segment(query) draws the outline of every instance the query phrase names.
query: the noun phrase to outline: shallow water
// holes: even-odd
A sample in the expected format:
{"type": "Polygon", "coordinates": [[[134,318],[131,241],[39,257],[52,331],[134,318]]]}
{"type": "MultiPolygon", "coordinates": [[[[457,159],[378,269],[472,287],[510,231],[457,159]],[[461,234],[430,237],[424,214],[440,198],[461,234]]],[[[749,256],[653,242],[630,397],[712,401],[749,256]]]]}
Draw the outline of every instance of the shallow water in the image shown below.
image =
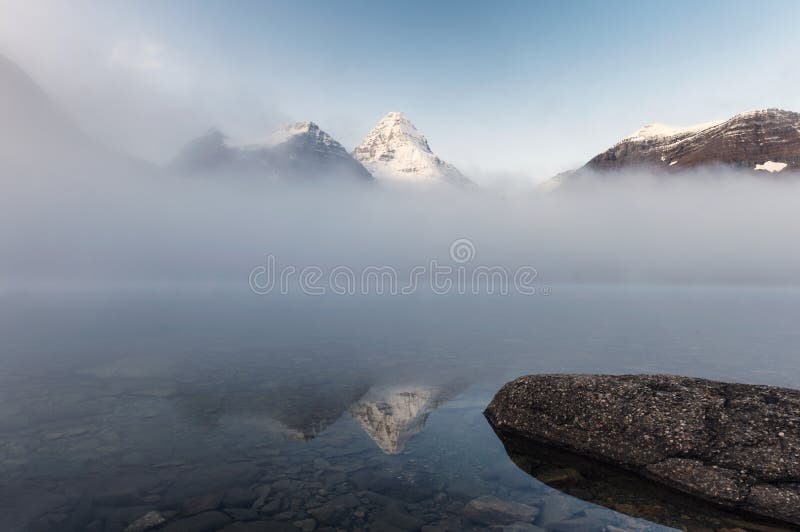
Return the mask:
{"type": "MultiPolygon", "coordinates": [[[[464,507],[478,496],[492,496],[532,507],[529,523],[549,530],[662,529],[660,525],[575,498],[528,475],[513,462],[481,414],[493,394],[505,381],[525,373],[548,372],[626,373],[661,372],[800,388],[800,290],[773,287],[555,286],[549,296],[480,297],[461,296],[363,297],[255,296],[218,288],[5,295],[0,300],[0,336],[2,343],[0,382],[0,506],[5,530],[124,530],[131,522],[155,509],[168,519],[167,529],[216,530],[235,520],[261,523],[268,529],[339,528],[457,530],[507,524],[502,517],[477,515],[464,507]]],[[[650,504],[652,520],[691,527],[700,517],[672,515],[665,521],[650,504]]]]}

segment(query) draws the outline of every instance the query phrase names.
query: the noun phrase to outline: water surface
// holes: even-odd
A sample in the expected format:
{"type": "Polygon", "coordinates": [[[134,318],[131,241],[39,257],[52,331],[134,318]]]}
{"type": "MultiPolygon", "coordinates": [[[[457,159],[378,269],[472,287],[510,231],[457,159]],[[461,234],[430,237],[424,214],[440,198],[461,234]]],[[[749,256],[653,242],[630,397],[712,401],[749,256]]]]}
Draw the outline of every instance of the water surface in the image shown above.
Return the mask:
{"type": "MultiPolygon", "coordinates": [[[[550,296],[457,296],[361,297],[257,296],[222,288],[9,294],[0,299],[0,508],[7,530],[120,530],[154,509],[178,525],[219,529],[230,521],[267,522],[271,529],[421,529],[478,529],[494,524],[464,509],[476,497],[489,496],[530,506],[535,514],[525,529],[661,529],[658,505],[651,505],[652,520],[629,517],[630,501],[602,499],[605,507],[578,499],[528,474],[515,465],[481,413],[501,384],[525,373],[552,372],[619,373],[666,372],[733,381],[800,387],[800,291],[770,287],[555,286],[550,296]]],[[[696,516],[672,515],[668,524],[693,523],[696,516]]],[[[552,474],[572,475],[562,464],[552,474]]]]}

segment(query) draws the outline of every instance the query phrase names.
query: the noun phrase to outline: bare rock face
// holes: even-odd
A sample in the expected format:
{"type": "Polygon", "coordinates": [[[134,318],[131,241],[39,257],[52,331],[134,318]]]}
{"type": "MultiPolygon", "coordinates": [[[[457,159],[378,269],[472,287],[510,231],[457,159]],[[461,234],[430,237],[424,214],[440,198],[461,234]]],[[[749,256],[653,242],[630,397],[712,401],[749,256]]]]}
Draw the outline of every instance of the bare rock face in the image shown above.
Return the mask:
{"type": "Polygon", "coordinates": [[[498,433],[548,445],[618,466],[665,485],[733,510],[750,512],[800,525],[800,392],[782,388],[731,383],[668,375],[530,375],[508,382],[495,396],[484,414],[498,433]]]}
{"type": "Polygon", "coordinates": [[[643,166],[675,171],[706,165],[720,165],[762,171],[764,175],[790,173],[800,170],[800,113],[774,109],[766,109],[739,114],[727,120],[687,127],[674,127],[661,124],[649,124],[592,159],[585,165],[588,170],[611,170],[643,166]]]}

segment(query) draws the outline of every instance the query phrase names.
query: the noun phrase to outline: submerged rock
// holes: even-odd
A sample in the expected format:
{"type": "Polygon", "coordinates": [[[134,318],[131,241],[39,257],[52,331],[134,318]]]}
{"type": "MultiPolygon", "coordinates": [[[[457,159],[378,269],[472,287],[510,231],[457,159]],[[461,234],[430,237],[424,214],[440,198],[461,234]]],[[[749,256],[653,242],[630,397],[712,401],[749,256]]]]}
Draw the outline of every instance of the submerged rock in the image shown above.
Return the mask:
{"type": "Polygon", "coordinates": [[[170,522],[166,526],[161,529],[165,532],[210,532],[218,530],[230,523],[231,519],[223,513],[214,511],[199,514],[186,518],[170,522]]]}
{"type": "Polygon", "coordinates": [[[149,512],[132,523],[125,529],[125,532],[144,532],[160,526],[166,522],[166,518],[156,511],[151,511],[149,512]]]}
{"type": "Polygon", "coordinates": [[[181,513],[186,516],[190,516],[219,509],[224,495],[223,493],[212,493],[204,495],[188,498],[181,506],[181,513]]]}
{"type": "Polygon", "coordinates": [[[498,434],[556,447],[621,467],[668,486],[727,508],[750,512],[800,525],[800,392],[782,388],[731,383],[668,375],[533,375],[519,378],[505,385],[495,396],[484,413],[498,434]]]}
{"type": "Polygon", "coordinates": [[[538,480],[562,492],[542,498],[537,524],[548,530],[568,528],[574,530],[575,523],[590,517],[595,524],[588,529],[600,528],[599,523],[629,529],[638,527],[632,525],[634,517],[642,519],[679,530],[705,530],[738,529],[776,532],[790,529],[781,523],[753,515],[745,516],[733,509],[728,509],[670,488],[630,471],[551,446],[534,443],[527,439],[505,436],[501,434],[500,438],[510,458],[518,467],[538,480]],[[564,493],[606,508],[587,508],[564,493]],[[611,510],[630,516],[622,517],[611,510]]]}
{"type": "Polygon", "coordinates": [[[513,523],[529,523],[535,518],[538,513],[538,508],[517,502],[503,500],[493,496],[481,496],[469,502],[465,507],[463,511],[464,516],[471,521],[484,525],[509,525],[513,523]]]}

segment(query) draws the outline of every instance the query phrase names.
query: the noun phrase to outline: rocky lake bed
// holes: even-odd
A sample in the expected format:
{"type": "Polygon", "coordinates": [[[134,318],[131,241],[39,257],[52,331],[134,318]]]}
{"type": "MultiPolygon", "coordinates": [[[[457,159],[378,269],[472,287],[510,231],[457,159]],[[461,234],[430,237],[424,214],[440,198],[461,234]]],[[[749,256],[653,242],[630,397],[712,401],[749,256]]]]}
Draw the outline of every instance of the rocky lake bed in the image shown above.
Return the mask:
{"type": "MultiPolygon", "coordinates": [[[[654,531],[655,525],[562,496],[520,471],[508,460],[471,399],[452,397],[441,410],[440,429],[432,432],[422,452],[405,453],[398,445],[422,430],[435,404],[430,402],[435,386],[407,386],[399,404],[382,387],[363,396],[369,401],[383,396],[385,404],[354,401],[351,411],[326,414],[311,397],[305,398],[317,406],[306,417],[302,411],[256,415],[252,405],[275,383],[242,392],[248,382],[223,373],[159,381],[130,372],[147,366],[143,359],[133,365],[124,360],[113,367],[104,365],[70,377],[62,374],[38,381],[27,375],[4,375],[3,393],[26,397],[25,409],[6,409],[2,418],[4,437],[0,443],[1,509],[10,530],[127,531],[369,530],[478,530],[490,527],[506,530],[573,529],[592,526],[654,531]],[[481,436],[472,445],[460,448],[441,436],[451,431],[481,436]],[[367,408],[390,413],[367,428],[355,416],[367,408]],[[496,467],[475,453],[486,441],[494,444],[496,467]],[[223,392],[234,383],[240,394],[223,392]]],[[[360,397],[359,385],[347,383],[335,392],[351,389],[353,397],[360,397]]],[[[321,400],[334,390],[323,390],[321,400]]]]}
{"type": "Polygon", "coordinates": [[[507,442],[498,440],[480,413],[488,390],[476,391],[460,383],[370,386],[359,379],[342,379],[339,371],[308,381],[296,380],[294,396],[279,382],[251,379],[242,361],[234,372],[210,365],[194,373],[155,379],[145,373],[166,371],[158,359],[123,360],[38,381],[27,375],[4,375],[4,392],[26,397],[25,408],[4,410],[0,459],[3,513],[11,530],[117,531],[393,530],[445,531],[450,530],[659,530],[665,527],[722,530],[782,530],[781,526],[699,508],[675,507],[655,494],[632,494],[604,486],[591,472],[543,452],[536,455],[538,470],[524,467],[507,442]],[[262,397],[277,394],[286,400],[264,403],[262,397]],[[306,406],[297,407],[300,394],[306,406]]]}
{"type": "MultiPolygon", "coordinates": [[[[487,310],[441,299],[424,303],[441,321],[434,331],[413,329],[402,317],[421,312],[414,303],[400,309],[369,305],[264,308],[201,298],[112,302],[107,299],[60,304],[14,301],[0,325],[5,351],[0,378],[0,513],[3,532],[75,531],[198,530],[508,530],[603,531],[638,530],[787,530],[793,526],[760,520],[664,496],[663,490],[642,485],[639,476],[601,470],[558,454],[519,447],[495,431],[482,413],[503,384],[523,374],[589,373],[599,365],[609,373],[693,372],[732,382],[764,382],[792,388],[800,375],[794,319],[763,319],[752,337],[743,323],[732,329],[728,322],[758,320],[777,300],[761,295],[751,300],[754,311],[730,313],[717,331],[692,335],[697,313],[735,309],[726,293],[703,294],[701,299],[656,290],[643,296],[601,290],[592,300],[582,291],[530,307],[528,301],[505,301],[487,310]],[[749,355],[767,330],[775,342],[769,346],[771,364],[755,363],[749,355]],[[631,311],[597,327],[596,314],[608,301],[631,311]],[[668,328],[647,328],[651,315],[668,312],[683,336],[668,328]],[[627,332],[633,322],[641,341],[631,343],[627,332]],[[310,325],[298,318],[316,313],[321,317],[310,325]],[[346,324],[357,324],[351,338],[341,332],[346,324]],[[537,327],[528,325],[539,308],[537,327]],[[33,332],[24,323],[39,324],[33,332]]],[[[758,456],[781,458],[779,453],[759,451],[758,456]]]]}

